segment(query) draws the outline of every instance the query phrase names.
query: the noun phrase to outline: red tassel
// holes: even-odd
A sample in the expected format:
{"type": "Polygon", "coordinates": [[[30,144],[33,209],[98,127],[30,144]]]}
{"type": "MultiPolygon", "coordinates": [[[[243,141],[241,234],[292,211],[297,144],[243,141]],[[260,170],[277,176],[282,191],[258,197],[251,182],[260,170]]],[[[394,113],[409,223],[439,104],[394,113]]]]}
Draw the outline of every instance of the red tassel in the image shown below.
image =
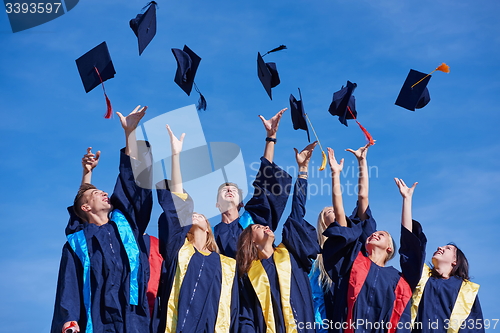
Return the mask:
{"type": "Polygon", "coordinates": [[[106,93],[105,94],[104,92],[107,106],[107,111],[104,117],[106,119],[110,119],[112,116],[112,106],[110,101],[106,93]]]}
{"type": "Polygon", "coordinates": [[[360,128],[363,132],[366,138],[369,143],[370,146],[375,144],[375,141],[370,133],[356,120],[356,122],[359,126],[360,128]]]}
{"type": "Polygon", "coordinates": [[[103,90],[104,95],[106,100],[107,110],[104,117],[106,119],[110,119],[112,116],[112,106],[110,101],[107,95],[105,90],[104,83],[98,70],[97,67],[94,66],[94,68],[101,82],[101,83],[103,90]]]}

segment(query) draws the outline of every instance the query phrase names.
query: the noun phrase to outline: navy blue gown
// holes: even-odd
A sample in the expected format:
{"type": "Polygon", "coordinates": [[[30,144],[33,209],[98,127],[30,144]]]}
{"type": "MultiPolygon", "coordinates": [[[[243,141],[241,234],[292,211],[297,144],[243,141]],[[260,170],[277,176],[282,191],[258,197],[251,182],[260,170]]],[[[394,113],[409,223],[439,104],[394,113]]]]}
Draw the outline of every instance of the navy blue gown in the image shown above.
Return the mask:
{"type": "MultiPolygon", "coordinates": [[[[314,313],[311,289],[308,276],[312,266],[312,262],[316,257],[320,250],[316,234],[315,228],[304,220],[305,212],[305,204],[307,196],[307,180],[299,178],[295,183],[292,211],[283,227],[282,242],[275,250],[274,254],[269,258],[260,261],[269,281],[269,286],[275,326],[275,332],[284,333],[286,329],[286,320],[284,314],[281,289],[289,292],[289,301],[291,317],[299,332],[315,332],[314,325],[315,317],[314,313]],[[280,275],[275,259],[279,248],[285,248],[289,254],[289,269],[290,283],[286,286],[283,278],[284,274],[280,275]]],[[[263,309],[247,273],[239,279],[240,291],[240,323],[239,332],[244,333],[265,333],[267,325],[263,313],[263,309]]]]}
{"type": "MultiPolygon", "coordinates": [[[[88,249],[88,255],[90,259],[90,309],[85,309],[84,298],[84,272],[82,262],[68,242],[64,245],[61,258],[51,333],[60,333],[65,322],[77,321],[81,331],[89,333],[91,323],[93,332],[147,332],[149,324],[149,310],[146,293],[149,276],[149,267],[147,249],[144,243],[143,235],[149,222],[152,206],[152,191],[138,186],[134,180],[130,158],[121,149],[119,175],[111,199],[114,211],[121,210],[134,236],[127,241],[123,242],[116,223],[112,220],[101,226],[81,222],[73,211],[73,207],[69,207],[70,219],[66,231],[68,237],[82,230],[88,249]],[[125,247],[134,243],[138,252],[135,258],[137,266],[136,275],[131,284],[131,268],[125,247]],[[87,313],[91,313],[91,321],[88,320],[87,313]],[[135,297],[135,301],[130,300],[135,297]]],[[[147,188],[151,188],[150,184],[143,184],[147,188]]]]}
{"type": "Polygon", "coordinates": [[[326,309],[330,332],[394,332],[399,321],[409,322],[408,312],[405,308],[411,296],[411,289],[398,270],[391,266],[381,267],[372,262],[366,255],[364,246],[367,238],[376,230],[376,223],[368,207],[366,212],[369,217],[365,220],[358,219],[356,207],[351,218],[347,218],[348,227],[342,227],[335,221],[325,230],[324,235],[328,237],[323,247],[323,257],[325,269],[333,281],[326,309]]]}
{"type": "Polygon", "coordinates": [[[189,196],[185,201],[166,189],[158,189],[157,193],[159,202],[163,210],[158,222],[159,226],[160,252],[164,259],[159,289],[152,321],[152,332],[181,332],[185,333],[194,332],[214,332],[217,325],[218,332],[235,332],[237,327],[238,295],[235,260],[213,252],[209,254],[200,252],[185,239],[192,225],[193,201],[189,196]],[[223,292],[223,284],[227,289],[223,292]]]}
{"type": "MultiPolygon", "coordinates": [[[[465,322],[460,322],[456,321],[451,318],[452,313],[457,301],[457,297],[462,286],[463,280],[457,276],[453,276],[447,279],[430,276],[424,286],[418,306],[415,311],[416,315],[412,328],[412,332],[417,333],[446,333],[449,327],[455,325],[459,333],[480,333],[485,332],[482,312],[478,296],[472,299],[472,305],[468,316],[464,318],[465,322]]],[[[403,274],[414,291],[422,276],[423,270],[429,266],[424,268],[426,239],[421,226],[417,221],[413,221],[413,233],[410,233],[406,228],[402,228],[401,250],[407,251],[407,248],[423,248],[423,250],[416,253],[415,257],[405,256],[401,256],[401,266],[403,274]]]]}
{"type": "Polygon", "coordinates": [[[249,219],[256,223],[276,228],[285,208],[291,188],[291,176],[285,171],[275,164],[262,157],[259,171],[253,183],[254,188],[254,195],[245,206],[245,210],[244,217],[240,217],[228,224],[221,222],[214,226],[214,234],[216,241],[221,253],[232,258],[236,258],[236,250],[238,238],[244,228],[240,223],[244,219],[245,228],[249,219]]]}

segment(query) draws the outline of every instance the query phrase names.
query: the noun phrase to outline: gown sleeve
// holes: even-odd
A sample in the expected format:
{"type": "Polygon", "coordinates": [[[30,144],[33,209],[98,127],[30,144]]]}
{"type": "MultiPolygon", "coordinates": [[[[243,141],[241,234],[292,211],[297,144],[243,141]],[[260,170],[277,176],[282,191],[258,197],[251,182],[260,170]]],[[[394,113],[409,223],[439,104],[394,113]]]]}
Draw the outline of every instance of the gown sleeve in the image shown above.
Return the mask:
{"type": "Polygon", "coordinates": [[[83,296],[81,292],[83,288],[83,283],[82,279],[83,273],[83,269],[80,260],[73,251],[67,242],[63,248],[59,271],[54,312],[51,329],[51,333],[61,333],[63,324],[69,321],[77,321],[80,327],[86,327],[86,316],[83,304],[83,296]]]}
{"type": "Polygon", "coordinates": [[[253,183],[254,189],[254,196],[249,200],[245,206],[245,210],[249,213],[254,223],[268,226],[274,231],[277,227],[286,205],[291,188],[292,179],[289,174],[274,163],[269,162],[266,158],[261,157],[261,163],[259,171],[253,183]]]}
{"type": "Polygon", "coordinates": [[[412,232],[403,226],[401,226],[401,233],[399,255],[400,253],[400,264],[403,276],[410,286],[413,291],[420,280],[425,259],[427,239],[419,222],[412,220],[412,232]]]}
{"type": "Polygon", "coordinates": [[[140,178],[140,183],[138,184],[134,176],[131,163],[138,164],[142,162],[133,159],[126,155],[124,148],[120,152],[120,160],[119,173],[113,193],[111,197],[111,201],[115,209],[119,209],[125,216],[130,224],[132,229],[137,237],[142,236],[146,229],[149,222],[153,204],[150,178],[143,175],[148,175],[147,171],[143,171],[140,178]]]}
{"type": "Polygon", "coordinates": [[[308,184],[306,179],[298,178],[295,184],[291,212],[283,227],[282,242],[290,253],[292,253],[297,260],[307,273],[309,273],[311,269],[313,260],[316,259],[317,255],[320,251],[315,228],[304,219],[305,213],[305,206],[307,195],[307,186],[308,184]]]}

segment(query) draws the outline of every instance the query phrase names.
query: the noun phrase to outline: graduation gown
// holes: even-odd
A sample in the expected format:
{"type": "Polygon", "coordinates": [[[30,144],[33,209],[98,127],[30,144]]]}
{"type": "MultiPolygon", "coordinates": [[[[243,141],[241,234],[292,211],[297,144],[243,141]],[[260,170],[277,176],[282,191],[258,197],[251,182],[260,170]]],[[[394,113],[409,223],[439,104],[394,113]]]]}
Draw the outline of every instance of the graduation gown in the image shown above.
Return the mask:
{"type": "Polygon", "coordinates": [[[324,235],[328,237],[323,247],[323,257],[325,269],[333,281],[331,290],[331,301],[326,308],[330,332],[394,332],[399,321],[409,321],[409,316],[404,311],[411,296],[411,290],[408,284],[402,277],[401,273],[391,266],[381,267],[375,264],[366,256],[364,246],[366,240],[376,229],[376,223],[368,207],[367,212],[368,218],[364,220],[358,219],[356,206],[352,217],[347,219],[349,227],[342,227],[335,221],[325,230],[324,235]]]}
{"type": "Polygon", "coordinates": [[[464,281],[455,275],[447,279],[438,278],[431,276],[429,267],[424,263],[426,239],[421,226],[417,221],[413,221],[413,233],[402,227],[401,250],[407,250],[402,246],[415,248],[424,247],[413,259],[408,256],[401,256],[401,265],[402,271],[414,291],[412,301],[408,306],[411,310],[412,320],[412,332],[417,333],[423,332],[428,333],[484,333],[484,327],[482,311],[477,293],[480,286],[469,281],[464,281]]]}
{"type": "Polygon", "coordinates": [[[185,201],[168,190],[157,190],[159,202],[164,211],[159,218],[159,228],[160,250],[164,260],[158,295],[152,320],[152,332],[235,332],[237,324],[238,296],[236,278],[236,264],[234,259],[226,257],[215,252],[208,254],[198,251],[186,238],[192,225],[193,201],[189,196],[185,201]]]}
{"type": "Polygon", "coordinates": [[[270,258],[254,261],[248,273],[239,279],[240,299],[240,324],[239,333],[260,333],[269,332],[268,326],[274,325],[275,332],[281,333],[290,332],[291,328],[295,327],[297,332],[314,332],[314,314],[311,290],[308,277],[312,264],[320,250],[317,240],[315,228],[304,220],[307,191],[307,180],[299,178],[295,184],[292,211],[283,227],[282,243],[276,248],[274,253],[270,258]],[[258,298],[257,294],[264,294],[271,297],[258,298]]]}
{"type": "Polygon", "coordinates": [[[261,157],[261,163],[259,171],[253,183],[254,188],[254,192],[253,196],[245,206],[245,212],[238,218],[228,224],[222,222],[214,226],[214,236],[221,253],[232,258],[236,258],[236,250],[238,238],[245,227],[252,223],[256,223],[268,226],[275,229],[281,217],[286,205],[291,188],[291,176],[277,165],[268,161],[265,157],[261,157]]]}
{"type": "MultiPolygon", "coordinates": [[[[111,199],[114,214],[118,209],[124,218],[120,221],[130,226],[120,227],[119,219],[112,220],[101,226],[81,222],[73,211],[73,207],[69,207],[70,219],[66,231],[68,239],[77,234],[82,236],[81,241],[87,246],[88,262],[86,271],[81,259],[68,241],[64,246],[61,259],[51,333],[60,333],[65,322],[77,320],[81,332],[147,332],[149,324],[149,311],[146,294],[149,272],[148,256],[143,236],[149,222],[152,205],[152,190],[139,187],[135,182],[130,159],[121,149],[119,174],[111,199]],[[120,237],[120,231],[130,231],[128,239],[120,237]],[[136,251],[134,257],[127,252],[131,247],[136,251]],[[84,282],[84,273],[88,271],[88,275],[84,282]],[[134,274],[130,274],[134,264],[134,274]],[[85,298],[90,294],[90,302],[85,298]]],[[[149,184],[143,187],[150,188],[149,184]]]]}

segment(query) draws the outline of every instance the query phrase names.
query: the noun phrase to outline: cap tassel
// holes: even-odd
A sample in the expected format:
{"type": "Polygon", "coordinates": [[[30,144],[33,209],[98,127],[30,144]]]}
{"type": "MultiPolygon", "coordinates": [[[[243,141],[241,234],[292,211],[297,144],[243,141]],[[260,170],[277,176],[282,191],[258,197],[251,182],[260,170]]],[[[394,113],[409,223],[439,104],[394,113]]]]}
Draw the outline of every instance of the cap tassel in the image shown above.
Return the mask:
{"type": "MultiPolygon", "coordinates": [[[[305,116],[310,125],[317,142],[322,152],[322,163],[319,169],[319,171],[323,171],[325,169],[327,160],[327,156],[322,147],[321,143],[313,126],[307,114],[308,113],[304,113],[305,116]]],[[[300,93],[300,90],[299,91],[300,93]]]]}
{"type": "Polygon", "coordinates": [[[284,45],[280,45],[280,46],[269,51],[262,56],[264,56],[270,53],[271,53],[275,52],[280,51],[288,48],[284,45]]]}
{"type": "Polygon", "coordinates": [[[104,83],[98,70],[97,67],[94,66],[94,68],[98,76],[102,86],[104,95],[106,100],[107,109],[106,113],[104,117],[106,119],[110,119],[112,116],[112,106],[110,101],[106,93],[104,83]]]}
{"type": "Polygon", "coordinates": [[[370,133],[359,123],[351,110],[349,106],[347,106],[348,110],[353,118],[356,122],[360,128],[363,132],[370,146],[375,144],[375,141],[370,133]]]}
{"type": "Polygon", "coordinates": [[[199,94],[200,96],[198,101],[198,105],[196,107],[198,111],[202,110],[206,110],[207,106],[207,103],[205,98],[201,93],[195,83],[193,82],[195,89],[199,94]]]}
{"type": "Polygon", "coordinates": [[[441,71],[445,73],[449,73],[450,71],[449,67],[447,64],[443,63],[431,72],[425,76],[417,82],[410,87],[412,88],[421,82],[426,78],[436,71],[441,71]]]}

